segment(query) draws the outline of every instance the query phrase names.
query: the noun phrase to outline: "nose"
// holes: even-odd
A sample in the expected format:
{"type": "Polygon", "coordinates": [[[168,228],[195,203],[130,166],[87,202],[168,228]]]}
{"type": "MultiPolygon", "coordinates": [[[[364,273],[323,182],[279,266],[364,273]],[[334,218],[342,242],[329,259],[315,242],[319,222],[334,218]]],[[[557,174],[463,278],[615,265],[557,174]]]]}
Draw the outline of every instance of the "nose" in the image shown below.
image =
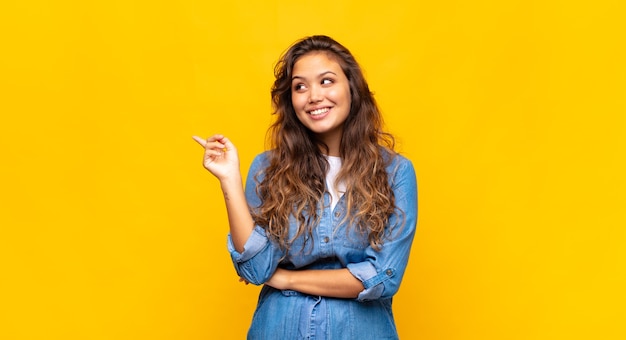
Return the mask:
{"type": "Polygon", "coordinates": [[[312,103],[319,102],[323,100],[323,90],[318,86],[314,86],[316,85],[310,87],[309,94],[309,102],[312,103]]]}

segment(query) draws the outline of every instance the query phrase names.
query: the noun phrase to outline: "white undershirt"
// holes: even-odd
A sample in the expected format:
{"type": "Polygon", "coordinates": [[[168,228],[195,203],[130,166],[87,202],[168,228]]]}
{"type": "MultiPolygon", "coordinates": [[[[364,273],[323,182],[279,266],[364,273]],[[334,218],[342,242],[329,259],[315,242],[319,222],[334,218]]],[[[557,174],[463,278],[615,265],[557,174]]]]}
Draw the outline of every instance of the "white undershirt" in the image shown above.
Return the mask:
{"type": "Polygon", "coordinates": [[[345,186],[343,183],[339,183],[338,187],[335,189],[334,183],[337,176],[341,168],[342,162],[341,158],[336,156],[326,156],[329,164],[329,168],[326,177],[326,184],[329,191],[331,195],[331,211],[333,210],[342,195],[345,191],[345,186]]]}

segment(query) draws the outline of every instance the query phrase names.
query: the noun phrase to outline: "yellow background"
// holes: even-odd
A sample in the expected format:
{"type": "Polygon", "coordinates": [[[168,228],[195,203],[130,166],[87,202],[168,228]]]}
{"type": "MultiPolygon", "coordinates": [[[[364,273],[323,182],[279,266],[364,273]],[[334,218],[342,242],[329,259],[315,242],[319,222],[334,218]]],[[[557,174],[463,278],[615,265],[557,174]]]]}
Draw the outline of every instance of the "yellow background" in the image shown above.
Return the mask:
{"type": "Polygon", "coordinates": [[[253,156],[264,149],[265,129],[271,121],[269,95],[274,64],[281,52],[296,39],[309,34],[329,34],[349,47],[361,63],[402,153],[414,161],[419,179],[420,213],[418,231],[406,277],[393,305],[402,339],[626,339],[626,201],[625,196],[626,98],[625,7],[622,1],[496,1],[265,1],[62,1],[26,0],[0,4],[0,198],[0,339],[243,339],[255,305],[258,288],[239,284],[224,245],[227,226],[219,185],[201,166],[201,149],[190,136],[223,132],[239,146],[244,174],[253,156]]]}

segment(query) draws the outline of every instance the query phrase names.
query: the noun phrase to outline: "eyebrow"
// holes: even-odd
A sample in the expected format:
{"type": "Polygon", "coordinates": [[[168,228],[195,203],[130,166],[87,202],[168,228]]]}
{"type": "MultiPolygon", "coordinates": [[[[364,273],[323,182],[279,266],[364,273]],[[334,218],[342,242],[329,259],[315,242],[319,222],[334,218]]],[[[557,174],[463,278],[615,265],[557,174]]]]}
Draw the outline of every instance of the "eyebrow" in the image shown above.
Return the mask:
{"type": "MultiPolygon", "coordinates": [[[[336,73],[335,73],[331,71],[327,71],[320,73],[318,76],[318,78],[328,74],[332,74],[336,76],[336,73]]],[[[292,77],[292,81],[296,79],[305,79],[305,77],[297,75],[295,75],[292,77]]]]}

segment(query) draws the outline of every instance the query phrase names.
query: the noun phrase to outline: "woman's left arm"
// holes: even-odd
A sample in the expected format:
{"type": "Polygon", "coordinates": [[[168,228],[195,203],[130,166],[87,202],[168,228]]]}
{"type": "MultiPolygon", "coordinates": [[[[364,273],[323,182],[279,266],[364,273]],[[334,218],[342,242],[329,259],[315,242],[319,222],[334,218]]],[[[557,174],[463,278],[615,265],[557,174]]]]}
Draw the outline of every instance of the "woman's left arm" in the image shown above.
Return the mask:
{"type": "Polygon", "coordinates": [[[389,238],[383,244],[381,250],[377,251],[370,247],[366,248],[366,259],[362,262],[348,264],[347,268],[322,270],[287,270],[279,268],[266,284],[275,288],[294,290],[307,294],[340,298],[357,298],[362,301],[391,297],[397,292],[407,265],[411,246],[415,233],[417,218],[417,186],[415,172],[411,162],[401,157],[399,162],[393,167],[394,171],[390,171],[396,204],[396,212],[389,220],[389,238]]]}
{"type": "Polygon", "coordinates": [[[312,269],[306,270],[289,270],[278,268],[272,277],[265,284],[281,290],[292,290],[312,295],[340,298],[357,298],[359,294],[364,288],[362,282],[352,275],[347,268],[339,269],[325,269],[316,270],[312,269]]]}

